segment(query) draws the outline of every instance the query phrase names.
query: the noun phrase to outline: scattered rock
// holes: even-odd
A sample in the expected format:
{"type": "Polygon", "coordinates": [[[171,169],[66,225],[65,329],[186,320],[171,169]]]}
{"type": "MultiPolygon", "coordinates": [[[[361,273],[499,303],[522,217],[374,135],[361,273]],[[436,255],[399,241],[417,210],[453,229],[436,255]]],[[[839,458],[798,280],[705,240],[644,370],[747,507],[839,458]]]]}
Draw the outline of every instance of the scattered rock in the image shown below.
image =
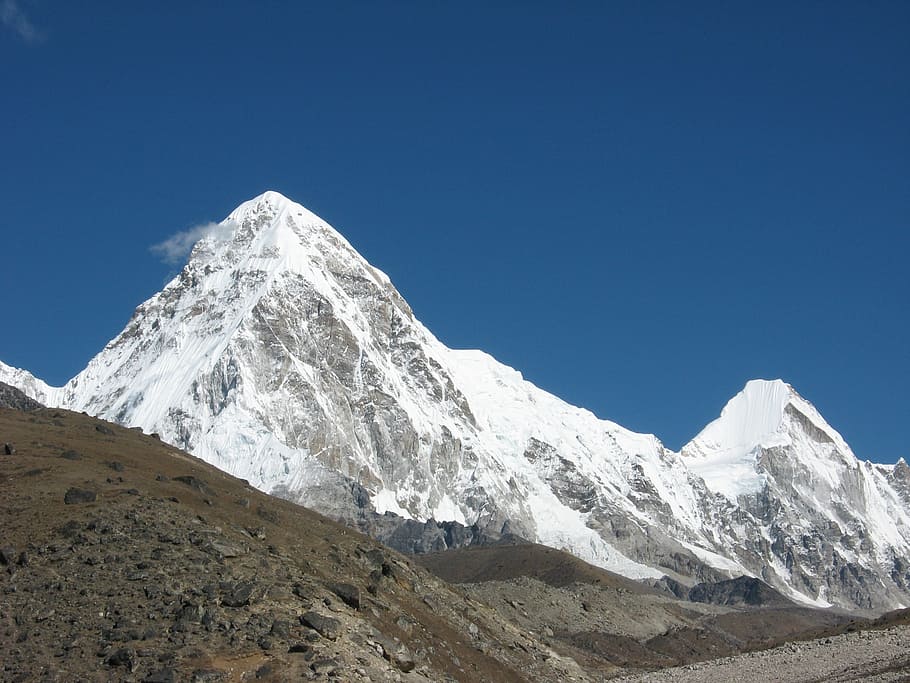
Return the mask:
{"type": "Polygon", "coordinates": [[[96,492],[90,490],[73,487],[67,490],[64,497],[64,504],[77,504],[93,502],[98,498],[96,492]]]}
{"type": "Polygon", "coordinates": [[[98,424],[95,426],[95,430],[102,434],[107,435],[113,435],[114,433],[112,429],[106,425],[102,424],[98,424]]]}
{"type": "Polygon", "coordinates": [[[255,679],[263,679],[268,678],[272,676],[276,673],[276,666],[272,663],[266,663],[261,666],[256,670],[255,675],[255,679]]]}
{"type": "Polygon", "coordinates": [[[416,667],[416,662],[408,649],[404,644],[392,639],[381,637],[379,641],[384,657],[394,666],[406,674],[411,671],[416,667]]]}
{"type": "Polygon", "coordinates": [[[245,549],[222,540],[213,540],[206,548],[207,551],[214,555],[226,558],[239,557],[246,554],[246,550],[245,549]]]}
{"type": "Polygon", "coordinates": [[[206,482],[193,475],[182,475],[172,478],[176,481],[178,481],[206,495],[215,495],[206,482]]]}
{"type": "Polygon", "coordinates": [[[330,583],[327,587],[344,602],[351,607],[355,609],[360,609],[361,603],[361,594],[360,589],[353,585],[348,583],[330,583]]]}
{"type": "Polygon", "coordinates": [[[327,617],[314,611],[308,611],[300,617],[301,623],[313,629],[324,637],[330,640],[336,640],[341,632],[341,622],[337,619],[331,617],[327,617]]]}
{"type": "Polygon", "coordinates": [[[4,547],[0,547],[0,564],[5,566],[13,564],[15,556],[15,548],[8,546],[4,547]]]}
{"type": "Polygon", "coordinates": [[[108,467],[115,471],[122,472],[126,469],[123,463],[118,461],[112,461],[106,463],[108,467]]]}
{"type": "Polygon", "coordinates": [[[312,651],[312,647],[305,643],[295,643],[289,646],[288,653],[308,653],[312,651]]]}
{"type": "Polygon", "coordinates": [[[170,667],[166,667],[154,672],[145,678],[143,679],[143,683],[176,683],[176,673],[174,669],[170,667]]]}
{"type": "Polygon", "coordinates": [[[315,660],[310,665],[311,670],[318,675],[325,675],[327,676],[332,674],[341,666],[338,660],[330,658],[315,660]]]}
{"type": "Polygon", "coordinates": [[[3,447],[5,456],[6,455],[12,455],[16,453],[16,450],[14,446],[10,443],[4,443],[4,447],[3,447]]]}
{"type": "Polygon", "coordinates": [[[135,670],[137,662],[135,652],[128,648],[119,648],[106,658],[105,663],[111,667],[122,667],[131,672],[135,670]]]}
{"type": "Polygon", "coordinates": [[[275,620],[272,624],[270,630],[270,634],[275,637],[287,639],[290,635],[290,623],[284,620],[275,620]]]}
{"type": "Polygon", "coordinates": [[[193,623],[201,623],[205,612],[203,607],[197,603],[187,602],[182,604],[177,613],[175,619],[175,627],[181,627],[193,623]]]}
{"type": "Polygon", "coordinates": [[[256,512],[257,516],[273,524],[279,524],[280,520],[279,515],[274,511],[264,507],[264,506],[257,506],[256,512]]]}
{"type": "Polygon", "coordinates": [[[80,452],[71,449],[63,452],[61,455],[62,458],[74,461],[80,460],[84,457],[80,452]]]}
{"type": "Polygon", "coordinates": [[[226,586],[221,601],[222,605],[235,608],[244,606],[249,604],[255,588],[255,583],[251,581],[242,581],[226,586]]]}

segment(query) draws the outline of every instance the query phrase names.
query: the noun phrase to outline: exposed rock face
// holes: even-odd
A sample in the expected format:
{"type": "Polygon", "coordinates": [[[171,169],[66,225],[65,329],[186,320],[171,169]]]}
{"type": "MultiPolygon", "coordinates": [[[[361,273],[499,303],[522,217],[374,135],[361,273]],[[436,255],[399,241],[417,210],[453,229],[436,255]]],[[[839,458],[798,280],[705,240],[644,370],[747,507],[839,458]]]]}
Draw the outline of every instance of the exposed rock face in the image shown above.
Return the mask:
{"type": "Polygon", "coordinates": [[[545,393],[483,352],[446,349],[417,319],[387,277],[367,263],[336,231],[310,212],[278,194],[268,192],[240,206],[215,230],[196,245],[187,266],[163,291],[138,307],[126,328],[66,387],[55,390],[24,372],[0,364],[0,377],[51,404],[85,411],[152,432],[260,488],[363,528],[398,548],[418,552],[512,535],[568,550],[593,563],[638,579],[667,577],[688,586],[744,574],[756,576],[788,595],[815,604],[880,609],[910,602],[910,532],[905,465],[889,469],[859,463],[834,430],[783,381],[750,383],[741,396],[748,410],[730,410],[677,455],[652,436],[634,433],[545,393]],[[387,512],[413,521],[403,524],[387,512]]]}
{"type": "Polygon", "coordinates": [[[788,605],[789,601],[765,583],[754,577],[741,576],[734,579],[709,584],[703,583],[695,586],[688,592],[687,599],[697,602],[701,602],[732,606],[737,605],[757,606],[788,605]]]}
{"type": "Polygon", "coordinates": [[[27,411],[36,410],[44,406],[15,387],[0,381],[0,408],[9,408],[27,411]]]}

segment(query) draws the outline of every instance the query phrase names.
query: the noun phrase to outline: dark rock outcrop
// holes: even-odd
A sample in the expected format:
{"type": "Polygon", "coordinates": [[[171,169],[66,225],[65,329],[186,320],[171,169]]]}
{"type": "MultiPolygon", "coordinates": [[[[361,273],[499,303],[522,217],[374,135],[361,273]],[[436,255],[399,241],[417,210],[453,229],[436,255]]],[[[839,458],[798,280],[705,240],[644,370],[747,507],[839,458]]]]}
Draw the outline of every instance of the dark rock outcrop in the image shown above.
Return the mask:
{"type": "Polygon", "coordinates": [[[23,391],[3,382],[0,382],[0,408],[9,408],[26,411],[32,411],[40,409],[44,407],[42,404],[26,395],[23,391]]]}

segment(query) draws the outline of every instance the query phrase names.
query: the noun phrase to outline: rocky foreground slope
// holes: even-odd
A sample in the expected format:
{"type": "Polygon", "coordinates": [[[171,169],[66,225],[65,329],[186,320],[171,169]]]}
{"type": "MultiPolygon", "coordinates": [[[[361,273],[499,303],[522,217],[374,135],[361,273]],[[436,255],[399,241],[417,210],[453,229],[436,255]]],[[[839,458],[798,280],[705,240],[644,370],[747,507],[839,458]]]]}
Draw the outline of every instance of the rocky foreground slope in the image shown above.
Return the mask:
{"type": "Polygon", "coordinates": [[[67,411],[32,407],[29,412],[0,408],[0,440],[11,447],[0,459],[0,681],[241,681],[334,680],[357,681],[593,681],[767,647],[824,629],[860,629],[865,623],[831,612],[796,607],[765,586],[756,604],[753,590],[725,583],[701,587],[702,603],[677,599],[667,585],[643,585],[584,563],[564,553],[537,545],[503,545],[428,555],[421,558],[437,577],[410,559],[316,513],[265,494],[195,458],[140,432],[67,411]]]}
{"type": "Polygon", "coordinates": [[[910,470],[902,460],[892,467],[861,462],[813,406],[782,381],[751,381],[725,408],[720,418],[677,454],[651,435],[637,434],[551,396],[483,352],[449,350],[422,325],[387,277],[364,260],[337,231],[306,209],[273,191],[242,204],[196,244],[185,268],[161,292],[139,306],[125,329],[63,388],[52,388],[25,372],[0,364],[0,377],[46,404],[82,411],[151,432],[263,490],[306,505],[392,541],[403,518],[433,526],[433,520],[466,526],[471,533],[433,533],[444,546],[512,534],[571,552],[585,560],[634,578],[665,579],[687,586],[744,575],[760,578],[791,598],[813,605],[875,611],[910,605],[910,470]]]}
{"type": "Polygon", "coordinates": [[[587,677],[573,660],[560,656],[530,632],[520,630],[486,606],[414,566],[406,558],[309,510],[268,496],[198,460],[143,434],[74,413],[46,409],[27,413],[0,408],[0,441],[15,445],[13,454],[0,456],[0,681],[185,681],[334,679],[352,681],[428,680],[471,681],[583,680],[587,677]]]}

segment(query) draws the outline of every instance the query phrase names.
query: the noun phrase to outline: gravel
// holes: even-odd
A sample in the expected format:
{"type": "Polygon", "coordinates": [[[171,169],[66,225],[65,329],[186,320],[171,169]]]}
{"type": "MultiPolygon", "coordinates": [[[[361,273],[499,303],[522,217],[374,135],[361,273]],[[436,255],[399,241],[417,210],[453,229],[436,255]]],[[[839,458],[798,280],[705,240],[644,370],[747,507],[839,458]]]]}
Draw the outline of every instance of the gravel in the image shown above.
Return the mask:
{"type": "Polygon", "coordinates": [[[874,630],[850,633],[812,641],[794,642],[769,650],[663,670],[658,672],[618,678],[612,680],[642,683],[660,683],[666,681],[677,683],[693,683],[725,681],[735,681],[739,683],[767,683],[771,681],[787,681],[791,683],[840,683],[848,681],[873,681],[879,683],[910,680],[910,626],[900,626],[882,630],[874,630]]]}

